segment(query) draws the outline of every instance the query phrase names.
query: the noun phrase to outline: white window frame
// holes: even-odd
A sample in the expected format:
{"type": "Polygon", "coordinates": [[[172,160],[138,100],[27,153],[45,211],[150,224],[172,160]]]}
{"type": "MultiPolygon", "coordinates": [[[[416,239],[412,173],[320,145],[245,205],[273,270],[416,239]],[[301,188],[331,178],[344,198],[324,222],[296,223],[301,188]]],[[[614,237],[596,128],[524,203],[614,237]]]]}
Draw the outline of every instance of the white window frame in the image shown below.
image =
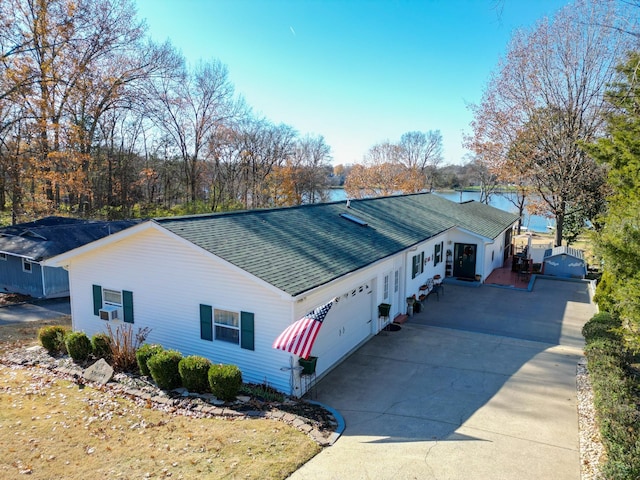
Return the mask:
{"type": "Polygon", "coordinates": [[[102,292],[102,300],[103,306],[112,306],[122,308],[123,306],[123,299],[122,290],[116,290],[103,287],[102,292]],[[119,295],[119,301],[114,297],[119,295]]]}
{"type": "Polygon", "coordinates": [[[27,259],[23,257],[22,260],[22,270],[23,272],[31,274],[33,271],[33,264],[27,259]],[[28,264],[28,268],[27,266],[28,264]]]}
{"type": "Polygon", "coordinates": [[[213,308],[213,321],[214,339],[228,343],[238,345],[240,345],[240,319],[241,315],[240,312],[219,308],[213,308]],[[223,321],[219,321],[224,314],[231,314],[235,324],[230,324],[223,321]],[[231,332],[231,336],[226,336],[218,333],[225,331],[231,332]]]}

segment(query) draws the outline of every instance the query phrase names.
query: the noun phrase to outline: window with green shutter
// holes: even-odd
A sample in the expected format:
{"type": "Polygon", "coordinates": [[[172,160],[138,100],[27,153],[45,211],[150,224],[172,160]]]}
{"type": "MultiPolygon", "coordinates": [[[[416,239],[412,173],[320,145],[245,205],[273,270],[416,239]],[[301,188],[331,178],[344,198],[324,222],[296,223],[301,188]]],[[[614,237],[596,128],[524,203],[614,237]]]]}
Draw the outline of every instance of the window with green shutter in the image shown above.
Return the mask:
{"type": "Polygon", "coordinates": [[[124,322],[129,323],[134,323],[133,295],[131,291],[122,290],[122,303],[124,318],[123,317],[124,322]]]}
{"type": "Polygon", "coordinates": [[[200,304],[200,319],[201,339],[211,341],[213,341],[213,311],[212,306],[200,304]]]}
{"type": "Polygon", "coordinates": [[[98,316],[99,315],[99,311],[102,307],[102,287],[98,285],[94,285],[92,286],[93,290],[93,305],[94,315],[98,316]]]}
{"type": "Polygon", "coordinates": [[[241,312],[241,348],[251,350],[255,350],[254,341],[254,314],[249,312],[241,312]]]}

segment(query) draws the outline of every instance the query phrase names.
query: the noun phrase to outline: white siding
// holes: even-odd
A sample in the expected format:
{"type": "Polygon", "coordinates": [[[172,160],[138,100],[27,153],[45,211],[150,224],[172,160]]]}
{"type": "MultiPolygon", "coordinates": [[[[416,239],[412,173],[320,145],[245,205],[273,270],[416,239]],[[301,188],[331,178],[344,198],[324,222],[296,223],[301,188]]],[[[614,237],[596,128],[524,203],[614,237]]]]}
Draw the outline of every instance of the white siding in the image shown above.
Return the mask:
{"type": "Polygon", "coordinates": [[[272,347],[272,343],[279,333],[291,322],[291,302],[269,289],[249,279],[221,262],[170,236],[153,229],[147,229],[133,236],[73,258],[70,267],[72,291],[72,311],[74,328],[90,335],[107,329],[105,323],[93,315],[92,284],[116,290],[129,290],[133,292],[135,324],[133,329],[148,327],[152,330],[146,342],[157,343],[181,351],[183,355],[198,354],[209,358],[215,362],[235,364],[241,368],[244,381],[261,383],[265,381],[282,391],[289,392],[289,372],[279,369],[288,365],[288,360],[272,347]],[[251,312],[255,314],[255,351],[242,349],[237,345],[221,341],[200,340],[199,304],[235,311],[251,312]]]}

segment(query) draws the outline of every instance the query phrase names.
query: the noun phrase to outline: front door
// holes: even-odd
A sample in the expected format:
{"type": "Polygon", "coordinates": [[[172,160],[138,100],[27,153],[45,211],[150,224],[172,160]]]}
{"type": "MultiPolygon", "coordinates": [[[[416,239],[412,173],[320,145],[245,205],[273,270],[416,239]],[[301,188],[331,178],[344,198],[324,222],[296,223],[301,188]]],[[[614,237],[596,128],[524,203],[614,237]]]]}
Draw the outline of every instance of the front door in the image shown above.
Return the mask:
{"type": "Polygon", "coordinates": [[[476,256],[477,244],[468,244],[456,243],[454,248],[453,277],[470,278],[474,278],[476,270],[476,256]]]}

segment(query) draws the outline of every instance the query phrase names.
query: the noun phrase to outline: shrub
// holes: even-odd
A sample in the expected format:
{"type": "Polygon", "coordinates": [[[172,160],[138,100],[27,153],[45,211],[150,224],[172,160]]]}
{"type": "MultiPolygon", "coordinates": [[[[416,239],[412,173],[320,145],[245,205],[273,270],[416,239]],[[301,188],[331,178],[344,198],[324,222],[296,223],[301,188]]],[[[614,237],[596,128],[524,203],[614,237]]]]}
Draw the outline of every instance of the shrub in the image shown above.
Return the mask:
{"type": "Polygon", "coordinates": [[[181,381],[178,366],[182,358],[181,352],[173,350],[164,350],[147,359],[147,365],[153,379],[158,386],[165,390],[170,390],[181,386],[181,381]]]}
{"type": "Polygon", "coordinates": [[[92,350],[91,345],[91,341],[85,333],[80,331],[74,331],[65,336],[65,346],[70,357],[76,362],[84,362],[89,356],[92,350]]]}
{"type": "Polygon", "coordinates": [[[52,355],[66,352],[65,337],[67,331],[66,327],[55,325],[53,326],[46,326],[41,328],[38,333],[39,340],[42,346],[52,355]]]}
{"type": "Polygon", "coordinates": [[[144,344],[137,349],[135,354],[138,367],[141,375],[147,376],[151,375],[147,364],[148,360],[153,356],[163,351],[163,347],[159,345],[155,344],[144,344]]]}
{"type": "Polygon", "coordinates": [[[104,333],[98,333],[93,335],[91,339],[92,353],[96,358],[101,358],[110,363],[112,358],[111,343],[110,337],[104,333]]]}
{"type": "Polygon", "coordinates": [[[229,365],[215,364],[210,367],[208,374],[209,383],[212,393],[218,398],[225,401],[233,401],[239,392],[242,386],[242,375],[240,369],[234,365],[229,365]]]}
{"type": "Polygon", "coordinates": [[[178,367],[182,384],[188,391],[202,393],[209,391],[208,375],[209,369],[212,364],[210,360],[206,358],[198,356],[189,356],[180,360],[178,367]]]}
{"type": "Polygon", "coordinates": [[[620,321],[607,312],[602,312],[593,316],[582,328],[582,334],[588,344],[592,340],[604,338],[616,339],[620,338],[619,327],[620,329],[620,321]]]}
{"type": "Polygon", "coordinates": [[[107,325],[107,330],[110,341],[112,353],[112,362],[111,364],[115,372],[127,372],[136,371],[138,367],[136,357],[136,352],[138,348],[146,339],[150,332],[149,328],[138,329],[137,333],[134,335],[132,326],[129,324],[119,324],[114,331],[111,327],[111,325],[107,325]]]}
{"type": "Polygon", "coordinates": [[[640,422],[640,413],[637,409],[634,392],[640,391],[640,384],[629,374],[628,367],[629,355],[624,346],[622,337],[619,333],[620,321],[614,316],[604,312],[594,316],[583,328],[583,334],[587,343],[585,351],[594,392],[594,404],[598,416],[602,437],[607,453],[607,459],[602,469],[605,478],[617,479],[640,478],[640,439],[637,426],[640,422]]]}

